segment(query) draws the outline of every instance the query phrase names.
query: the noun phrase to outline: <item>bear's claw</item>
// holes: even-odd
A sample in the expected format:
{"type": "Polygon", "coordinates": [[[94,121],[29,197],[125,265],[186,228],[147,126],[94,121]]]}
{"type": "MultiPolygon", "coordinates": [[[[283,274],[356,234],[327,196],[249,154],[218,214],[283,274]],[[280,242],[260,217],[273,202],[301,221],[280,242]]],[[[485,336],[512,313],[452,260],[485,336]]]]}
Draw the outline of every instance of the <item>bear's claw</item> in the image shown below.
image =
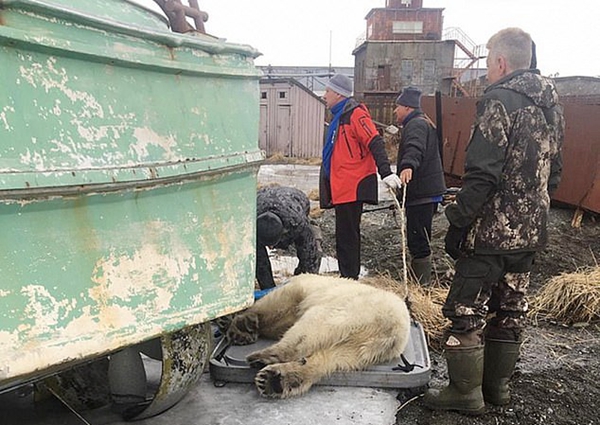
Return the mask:
{"type": "Polygon", "coordinates": [[[296,371],[288,370],[290,367],[295,368],[295,365],[288,363],[280,363],[282,364],[271,365],[267,366],[259,371],[255,377],[255,384],[259,392],[262,396],[274,398],[285,398],[302,392],[303,380],[302,375],[296,371]]]}

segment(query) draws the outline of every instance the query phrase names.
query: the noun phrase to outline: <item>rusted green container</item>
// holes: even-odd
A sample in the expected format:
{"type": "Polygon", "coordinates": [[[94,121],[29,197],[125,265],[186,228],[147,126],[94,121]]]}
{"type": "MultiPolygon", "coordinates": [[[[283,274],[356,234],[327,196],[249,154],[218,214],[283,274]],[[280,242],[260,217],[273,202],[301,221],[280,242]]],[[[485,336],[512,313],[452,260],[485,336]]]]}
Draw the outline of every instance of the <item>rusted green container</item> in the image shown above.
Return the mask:
{"type": "Polygon", "coordinates": [[[234,45],[202,34],[186,35],[171,33],[163,17],[125,0],[0,0],[0,390],[82,361],[242,309],[253,301],[254,276],[255,200],[258,165],[264,156],[258,148],[258,72],[252,63],[258,52],[248,46],[234,45]]]}

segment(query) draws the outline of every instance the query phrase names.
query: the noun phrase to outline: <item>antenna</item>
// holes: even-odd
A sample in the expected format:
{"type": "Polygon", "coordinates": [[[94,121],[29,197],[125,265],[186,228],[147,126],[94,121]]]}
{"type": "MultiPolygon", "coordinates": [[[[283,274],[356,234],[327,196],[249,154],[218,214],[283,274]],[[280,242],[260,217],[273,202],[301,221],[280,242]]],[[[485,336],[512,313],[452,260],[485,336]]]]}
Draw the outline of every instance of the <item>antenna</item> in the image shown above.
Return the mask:
{"type": "Polygon", "coordinates": [[[332,30],[330,30],[329,50],[329,74],[331,74],[332,70],[332,65],[331,61],[332,53],[332,30]]]}

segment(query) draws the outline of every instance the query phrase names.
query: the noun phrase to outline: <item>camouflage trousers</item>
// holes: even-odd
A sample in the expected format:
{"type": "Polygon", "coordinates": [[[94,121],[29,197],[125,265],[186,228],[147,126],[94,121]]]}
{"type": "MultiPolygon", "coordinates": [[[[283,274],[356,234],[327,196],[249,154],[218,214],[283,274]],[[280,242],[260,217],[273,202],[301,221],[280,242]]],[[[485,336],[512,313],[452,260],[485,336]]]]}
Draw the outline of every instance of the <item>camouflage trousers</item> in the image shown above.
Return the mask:
{"type": "Polygon", "coordinates": [[[455,275],[443,309],[443,315],[452,322],[450,332],[460,334],[484,331],[485,338],[500,340],[522,341],[522,332],[526,325],[526,317],[528,306],[526,297],[530,279],[530,274],[535,252],[526,252],[500,255],[483,255],[473,254],[459,258],[455,266],[455,275]]]}

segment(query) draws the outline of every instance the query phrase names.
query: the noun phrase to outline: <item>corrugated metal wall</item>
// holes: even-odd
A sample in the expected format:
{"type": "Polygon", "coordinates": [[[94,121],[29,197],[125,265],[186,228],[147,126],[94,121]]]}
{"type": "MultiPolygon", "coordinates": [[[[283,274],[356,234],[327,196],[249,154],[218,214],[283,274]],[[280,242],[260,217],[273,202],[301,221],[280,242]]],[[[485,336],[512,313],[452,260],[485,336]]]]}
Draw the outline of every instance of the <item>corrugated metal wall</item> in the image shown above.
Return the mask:
{"type": "Polygon", "coordinates": [[[265,150],[267,156],[281,154],[288,157],[304,158],[321,157],[324,129],[325,103],[301,85],[290,80],[267,80],[260,83],[261,100],[259,145],[261,149],[265,150]]]}
{"type": "MultiPolygon", "coordinates": [[[[565,139],[563,147],[563,170],[561,184],[552,199],[595,212],[600,213],[600,104],[581,104],[577,97],[565,97],[561,99],[564,106],[566,126],[565,139]]],[[[465,150],[470,137],[471,127],[475,113],[476,98],[462,98],[442,97],[443,117],[444,147],[443,151],[445,172],[451,176],[460,177],[464,171],[465,150]]],[[[435,97],[424,97],[422,102],[424,111],[435,121],[435,97]]]]}

